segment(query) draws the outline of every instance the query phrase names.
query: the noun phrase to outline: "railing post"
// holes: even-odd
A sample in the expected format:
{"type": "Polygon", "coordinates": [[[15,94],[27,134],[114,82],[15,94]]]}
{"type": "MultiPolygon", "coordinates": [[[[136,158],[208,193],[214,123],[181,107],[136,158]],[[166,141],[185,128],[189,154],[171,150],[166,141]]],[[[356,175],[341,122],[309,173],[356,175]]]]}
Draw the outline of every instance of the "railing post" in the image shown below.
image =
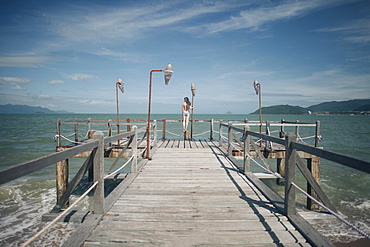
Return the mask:
{"type": "MultiPolygon", "coordinates": [[[[307,159],[307,167],[318,184],[320,184],[320,157],[313,157],[315,158],[311,158],[307,159]]],[[[310,210],[318,210],[320,209],[319,205],[308,197],[307,198],[307,206],[306,208],[310,210]]],[[[318,196],[312,188],[311,184],[308,181],[307,183],[307,193],[316,199],[319,200],[318,196]]]]}
{"type": "Polygon", "coordinates": [[[91,118],[88,118],[87,122],[88,128],[88,139],[92,139],[93,138],[93,134],[91,128],[91,118]]]}
{"type": "Polygon", "coordinates": [[[77,145],[78,141],[78,120],[76,117],[75,122],[76,122],[75,125],[75,143],[76,141],[75,145],[77,145]]]}
{"type": "Polygon", "coordinates": [[[300,130],[299,125],[299,120],[296,120],[296,124],[298,124],[296,126],[295,133],[298,137],[299,135],[300,130]]]}
{"type": "Polygon", "coordinates": [[[164,117],[162,127],[162,140],[165,140],[166,138],[166,120],[164,117]]]}
{"type": "Polygon", "coordinates": [[[213,140],[214,126],[214,121],[212,118],[210,121],[210,140],[212,141],[213,140]]]}
{"type": "Polygon", "coordinates": [[[110,118],[108,121],[108,136],[111,137],[112,135],[112,123],[111,125],[112,120],[110,118]]]}
{"type": "Polygon", "coordinates": [[[157,122],[155,119],[153,122],[154,126],[153,127],[154,130],[153,131],[153,138],[154,140],[153,147],[157,147],[157,122]]]}
{"type": "Polygon", "coordinates": [[[219,147],[222,147],[223,146],[222,135],[222,120],[220,120],[219,125],[219,147]]]}
{"type": "Polygon", "coordinates": [[[281,122],[281,127],[279,135],[280,138],[284,138],[285,136],[285,132],[284,127],[283,123],[284,125],[284,119],[282,119],[281,122]]]}
{"type": "Polygon", "coordinates": [[[60,147],[61,145],[61,122],[58,118],[57,122],[57,126],[56,124],[57,130],[57,137],[56,135],[57,141],[57,147],[60,147]]]}
{"type": "MultiPolygon", "coordinates": [[[[69,175],[69,160],[67,159],[56,163],[56,187],[57,197],[57,201],[59,200],[66,190],[68,185],[69,175]]],[[[66,203],[66,206],[68,206],[68,203],[66,203]]]]}
{"type": "MultiPolygon", "coordinates": [[[[268,121],[266,121],[266,135],[270,136],[271,135],[270,122],[268,121]]],[[[271,145],[270,141],[266,140],[265,148],[269,149],[271,145]]]]}
{"type": "Polygon", "coordinates": [[[231,126],[232,128],[232,124],[230,121],[228,124],[228,156],[232,156],[232,143],[231,145],[232,141],[232,131],[231,126]]]}
{"type": "Polygon", "coordinates": [[[316,125],[315,136],[315,147],[319,147],[320,137],[320,121],[316,121],[316,125]]]}
{"type": "Polygon", "coordinates": [[[247,124],[244,128],[244,151],[243,149],[244,155],[244,160],[243,164],[244,168],[244,173],[250,172],[250,156],[249,158],[250,152],[250,142],[251,138],[248,132],[250,129],[250,128],[247,124]]]}
{"type": "Polygon", "coordinates": [[[131,121],[131,119],[129,118],[126,119],[127,125],[127,132],[131,131],[131,125],[129,124],[131,121]]]}
{"type": "Polygon", "coordinates": [[[100,131],[98,131],[94,133],[94,140],[98,140],[99,141],[98,146],[93,159],[94,175],[94,182],[98,182],[94,192],[94,213],[99,214],[103,214],[104,212],[105,203],[104,198],[104,177],[103,179],[104,173],[104,134],[100,131]]]}
{"type": "Polygon", "coordinates": [[[131,148],[132,150],[133,159],[131,165],[131,171],[132,173],[136,173],[137,171],[137,133],[137,127],[135,124],[132,128],[134,132],[134,134],[131,148]]]}
{"type": "Polygon", "coordinates": [[[295,183],[296,173],[296,150],[292,148],[291,143],[296,141],[297,140],[297,136],[296,135],[292,133],[288,133],[286,136],[285,141],[285,153],[286,151],[285,158],[285,196],[284,200],[285,204],[285,210],[286,216],[289,216],[297,214],[296,213],[295,187],[291,183],[295,183]]]}

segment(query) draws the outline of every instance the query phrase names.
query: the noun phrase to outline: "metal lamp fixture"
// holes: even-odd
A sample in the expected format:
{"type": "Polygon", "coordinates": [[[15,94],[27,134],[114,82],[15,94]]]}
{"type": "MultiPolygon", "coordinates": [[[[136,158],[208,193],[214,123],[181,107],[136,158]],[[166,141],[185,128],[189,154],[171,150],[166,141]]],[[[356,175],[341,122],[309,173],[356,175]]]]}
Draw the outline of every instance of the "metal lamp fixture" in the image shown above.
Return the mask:
{"type": "Polygon", "coordinates": [[[117,131],[119,135],[120,131],[120,125],[119,112],[118,95],[118,87],[123,94],[124,92],[124,84],[122,82],[121,78],[117,78],[116,87],[116,101],[117,117],[117,131]]]}
{"type": "Polygon", "coordinates": [[[260,133],[262,133],[262,110],[261,93],[261,84],[256,80],[255,79],[253,84],[256,94],[259,95],[259,115],[260,129],[260,133]]]}
{"type": "Polygon", "coordinates": [[[165,86],[166,84],[167,86],[173,73],[172,69],[172,65],[173,64],[169,63],[164,71],[165,86]]]}
{"type": "Polygon", "coordinates": [[[169,82],[173,73],[172,69],[172,65],[173,64],[169,63],[166,68],[165,70],[151,70],[150,73],[149,91],[148,104],[148,113],[147,132],[147,145],[146,158],[149,159],[150,159],[150,120],[151,108],[152,88],[152,73],[155,72],[164,72],[164,75],[165,85],[168,85],[169,82]]]}

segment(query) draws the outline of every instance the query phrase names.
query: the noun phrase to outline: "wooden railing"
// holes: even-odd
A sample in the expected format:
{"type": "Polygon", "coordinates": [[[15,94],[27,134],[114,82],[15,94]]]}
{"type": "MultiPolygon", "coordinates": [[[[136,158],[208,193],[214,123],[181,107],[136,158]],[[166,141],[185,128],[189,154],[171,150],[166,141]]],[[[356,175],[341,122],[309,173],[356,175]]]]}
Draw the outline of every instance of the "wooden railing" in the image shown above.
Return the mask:
{"type": "MultiPolygon", "coordinates": [[[[309,145],[297,141],[297,133],[288,133],[282,138],[260,133],[250,131],[249,124],[244,124],[241,129],[240,123],[236,126],[232,123],[228,123],[220,122],[220,128],[219,132],[220,136],[219,147],[225,146],[223,140],[227,139],[226,155],[236,164],[240,163],[233,156],[232,149],[239,149],[243,154],[242,170],[249,180],[256,185],[273,204],[282,211],[301,232],[306,238],[311,239],[313,243],[319,244],[323,246],[330,244],[317,233],[297,212],[296,205],[296,189],[306,194],[309,200],[318,199],[324,208],[346,224],[367,238],[369,236],[341,218],[313,175],[311,170],[303,163],[301,156],[297,153],[302,152],[340,164],[366,173],[370,173],[370,162],[365,161],[322,149],[313,145],[309,145]],[[252,173],[250,168],[252,156],[250,155],[251,151],[256,152],[258,157],[266,164],[266,170],[284,180],[285,187],[283,200],[264,184],[252,173]],[[270,142],[278,144],[284,147],[284,151],[285,167],[283,176],[272,171],[265,160],[261,150],[264,148],[258,147],[251,137],[259,138],[265,141],[265,148],[269,148],[268,143],[270,142]],[[303,176],[307,181],[307,193],[296,185],[296,166],[300,170],[303,176]],[[227,138],[223,136],[223,128],[227,128],[227,138]],[[235,133],[241,133],[243,138],[238,138],[235,133]]],[[[315,140],[320,139],[318,128],[316,127],[315,140]]],[[[281,127],[286,127],[285,123],[281,123],[281,127]]],[[[289,125],[294,124],[300,123],[289,123],[289,125]]],[[[314,142],[317,146],[318,141],[314,142]]]]}
{"type": "MultiPolygon", "coordinates": [[[[138,132],[144,132],[145,128],[138,130],[136,126],[134,126],[131,131],[116,135],[104,138],[104,134],[100,131],[95,132],[92,139],[82,144],[36,159],[23,163],[6,168],[0,171],[0,185],[27,175],[49,166],[57,164],[57,170],[61,170],[65,173],[68,168],[68,162],[64,162],[68,159],[84,152],[90,152],[90,154],[74,177],[70,182],[65,184],[65,188],[60,195],[52,212],[58,212],[67,203],[70,196],[84,175],[92,168],[93,178],[94,182],[99,182],[94,193],[94,213],[103,213],[104,209],[104,195],[103,191],[104,185],[104,147],[115,141],[129,138],[125,146],[121,147],[125,150],[130,146],[132,151],[131,160],[131,172],[133,173],[137,172],[138,162],[138,132]],[[58,167],[59,166],[65,166],[62,168],[58,167]]],[[[62,178],[57,175],[57,180],[62,178]]],[[[118,160],[121,156],[117,156],[118,160]]]]}

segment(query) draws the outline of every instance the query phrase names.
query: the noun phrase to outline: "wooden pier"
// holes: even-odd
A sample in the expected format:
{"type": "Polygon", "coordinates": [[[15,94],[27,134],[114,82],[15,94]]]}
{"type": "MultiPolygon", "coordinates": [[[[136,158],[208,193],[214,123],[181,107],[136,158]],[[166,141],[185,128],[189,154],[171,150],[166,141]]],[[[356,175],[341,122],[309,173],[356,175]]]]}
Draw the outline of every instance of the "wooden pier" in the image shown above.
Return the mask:
{"type": "Polygon", "coordinates": [[[214,142],[204,141],[160,141],[153,157],[105,215],[100,223],[82,246],[229,246],[311,246],[283,215],[240,173],[239,169],[232,164],[214,142]]]}
{"type": "MultiPolygon", "coordinates": [[[[313,124],[278,122],[266,122],[266,134],[251,131],[250,127],[260,125],[246,121],[219,121],[218,131],[214,130],[214,121],[201,121],[210,123],[209,138],[187,140],[183,139],[165,139],[166,120],[162,121],[162,139],[157,138],[157,120],[149,125],[153,130],[150,139],[150,157],[145,160],[147,123],[127,121],[127,132],[113,134],[112,121],[108,121],[108,130],[105,136],[101,130],[92,130],[92,121],[83,122],[76,120],[70,123],[74,128],[74,141],[69,145],[62,145],[61,122],[57,121],[57,152],[43,157],[10,167],[0,171],[0,185],[47,167],[56,163],[57,201],[50,213],[43,216],[43,220],[52,222],[21,246],[27,246],[47,230],[57,221],[72,221],[80,224],[62,246],[68,247],[75,246],[333,246],[333,244],[316,230],[297,210],[296,190],[307,196],[307,209],[324,209],[335,216],[336,210],[320,186],[319,159],[324,159],[365,172],[370,174],[370,163],[325,150],[318,146],[320,138],[319,123],[313,124]],[[282,197],[276,194],[261,181],[260,177],[267,178],[275,177],[283,184],[285,193],[282,197]],[[300,127],[315,127],[314,145],[309,145],[298,140],[300,127]],[[68,207],[70,196],[88,173],[88,188],[85,193],[68,207]],[[69,159],[73,157],[87,157],[73,179],[69,179],[69,159]],[[87,211],[74,211],[73,207],[93,191],[93,203],[87,211]],[[303,190],[295,184],[298,168],[301,175],[307,182],[307,187],[303,190]],[[79,140],[79,125],[88,125],[87,134],[84,140],[79,140]],[[116,187],[109,192],[105,191],[108,180],[117,180],[116,187]],[[266,159],[277,159],[277,172],[273,171],[266,159]],[[266,172],[262,174],[253,172],[252,166],[257,165],[266,172]],[[106,158],[115,160],[107,170],[104,162],[106,158]],[[131,168],[129,173],[123,173],[119,171],[126,166],[131,168]],[[119,160],[124,157],[127,161],[123,166],[119,160]],[[295,133],[285,131],[291,127],[295,128],[295,133]],[[272,136],[273,131],[279,136],[272,136]],[[312,207],[314,201],[317,207],[312,207]],[[278,130],[271,130],[275,126],[278,130]]],[[[370,238],[367,234],[358,229],[354,229],[367,238],[370,238]]],[[[106,125],[102,120],[97,125],[106,125]]]]}

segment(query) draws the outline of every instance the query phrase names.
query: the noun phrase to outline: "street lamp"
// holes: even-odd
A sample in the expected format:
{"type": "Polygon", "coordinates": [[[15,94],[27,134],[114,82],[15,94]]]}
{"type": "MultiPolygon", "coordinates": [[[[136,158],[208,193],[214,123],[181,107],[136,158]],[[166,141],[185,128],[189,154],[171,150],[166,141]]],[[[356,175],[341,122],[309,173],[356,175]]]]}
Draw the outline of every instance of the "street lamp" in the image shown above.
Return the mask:
{"type": "Polygon", "coordinates": [[[119,78],[118,77],[116,84],[116,102],[117,118],[117,131],[119,135],[120,131],[120,125],[119,112],[118,95],[118,87],[123,94],[124,92],[124,84],[123,84],[121,79],[119,78]]]}
{"type": "MultiPolygon", "coordinates": [[[[194,83],[191,83],[192,100],[192,106],[194,107],[194,98],[196,93],[196,89],[194,83]]],[[[192,109],[191,124],[191,141],[193,138],[193,130],[194,114],[194,109],[193,107],[192,109]]]]}
{"type": "Polygon", "coordinates": [[[262,133],[262,111],[261,94],[261,84],[256,80],[254,80],[254,83],[253,83],[256,94],[259,95],[259,115],[260,129],[260,133],[262,133]]]}
{"type": "Polygon", "coordinates": [[[150,159],[150,120],[151,106],[152,88],[152,73],[155,72],[164,72],[164,75],[165,85],[169,85],[168,84],[173,73],[172,69],[172,65],[173,64],[169,63],[166,68],[165,70],[151,70],[150,73],[149,93],[148,108],[148,113],[147,132],[147,147],[146,158],[149,159],[150,159]]]}

